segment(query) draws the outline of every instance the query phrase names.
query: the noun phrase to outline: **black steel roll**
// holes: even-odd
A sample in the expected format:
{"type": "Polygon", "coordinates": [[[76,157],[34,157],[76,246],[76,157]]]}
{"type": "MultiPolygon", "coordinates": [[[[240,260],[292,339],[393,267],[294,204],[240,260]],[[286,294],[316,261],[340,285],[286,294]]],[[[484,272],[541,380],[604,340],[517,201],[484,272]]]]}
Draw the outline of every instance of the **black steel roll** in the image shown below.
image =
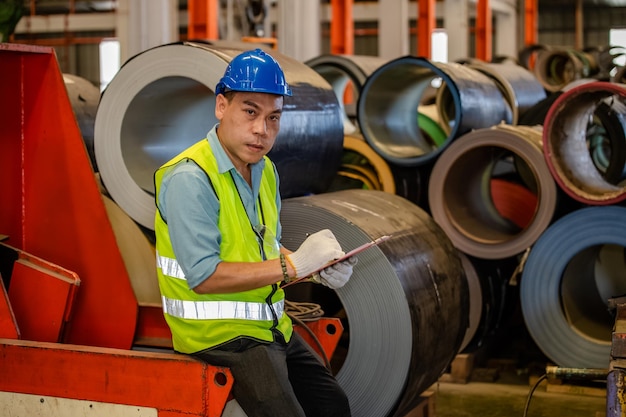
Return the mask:
{"type": "MultiPolygon", "coordinates": [[[[138,54],[125,63],[103,93],[97,111],[94,132],[95,154],[102,181],[114,201],[133,219],[146,228],[154,229],[153,172],[163,163],[188,146],[203,138],[215,123],[213,90],[231,59],[242,51],[237,46],[229,47],[196,42],[184,42],[158,46],[138,54]]],[[[281,193],[284,198],[322,192],[327,189],[339,166],[343,150],[343,133],[341,109],[331,88],[321,76],[304,64],[272,50],[272,55],[278,60],[293,91],[293,97],[286,97],[281,122],[281,130],[274,147],[269,155],[276,164],[281,178],[281,193]]]]}
{"type": "Polygon", "coordinates": [[[96,163],[94,149],[94,126],[98,105],[100,98],[100,89],[96,86],[86,79],[72,74],[63,73],[63,78],[65,85],[78,126],[89,155],[92,166],[95,171],[96,163]]]}
{"type": "Polygon", "coordinates": [[[507,102],[512,112],[511,120],[511,124],[515,125],[518,124],[519,118],[533,106],[542,100],[546,98],[546,91],[533,74],[525,68],[519,65],[508,63],[481,63],[477,62],[469,64],[470,67],[479,71],[492,78],[501,91],[507,102]]]}
{"type": "Polygon", "coordinates": [[[371,73],[388,61],[376,56],[344,55],[322,55],[304,62],[322,76],[332,87],[338,100],[344,111],[344,134],[351,134],[358,131],[358,127],[353,122],[356,117],[356,106],[352,105],[347,108],[344,102],[345,95],[348,88],[352,87],[353,97],[353,103],[357,101],[363,85],[371,73]]]}
{"type": "MultiPolygon", "coordinates": [[[[391,235],[390,239],[359,254],[353,275],[347,285],[335,291],[347,315],[346,331],[350,339],[345,361],[336,376],[348,395],[353,415],[365,417],[403,416],[416,405],[420,394],[437,380],[458,352],[468,326],[469,306],[469,292],[461,258],[444,233],[424,211],[404,198],[381,191],[354,189],[284,200],[281,218],[283,229],[282,243],[289,249],[296,249],[309,234],[324,228],[331,229],[344,249],[348,250],[384,235],[391,235]]],[[[298,284],[287,289],[300,290],[302,285],[314,286],[318,291],[327,288],[312,284],[298,284]]]]}
{"type": "Polygon", "coordinates": [[[361,132],[366,140],[379,154],[392,163],[403,166],[419,166],[433,159],[455,138],[473,129],[492,126],[508,119],[506,101],[497,86],[490,78],[478,71],[457,63],[440,63],[413,56],[406,56],[388,62],[372,73],[363,86],[357,105],[357,116],[361,132]],[[437,102],[440,124],[449,137],[439,146],[421,131],[417,118],[417,107],[425,103],[426,93],[430,94],[437,83],[441,83],[434,95],[437,102]]]}

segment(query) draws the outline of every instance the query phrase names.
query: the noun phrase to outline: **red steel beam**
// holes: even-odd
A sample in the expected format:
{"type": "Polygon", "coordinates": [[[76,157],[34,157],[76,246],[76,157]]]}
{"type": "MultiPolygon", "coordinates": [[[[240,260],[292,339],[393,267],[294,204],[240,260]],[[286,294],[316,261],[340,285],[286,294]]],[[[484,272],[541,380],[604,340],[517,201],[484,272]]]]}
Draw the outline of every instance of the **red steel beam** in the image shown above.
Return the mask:
{"type": "Polygon", "coordinates": [[[432,34],[436,26],[435,9],[436,0],[420,0],[417,2],[418,6],[417,27],[417,55],[425,58],[430,59],[432,55],[432,34]]]}
{"type": "Polygon", "coordinates": [[[524,17],[524,45],[527,46],[536,45],[538,42],[537,24],[538,14],[538,7],[537,0],[525,0],[524,7],[525,14],[524,17]]]}
{"type": "Polygon", "coordinates": [[[353,4],[353,0],[331,0],[330,44],[330,50],[331,54],[345,54],[350,55],[354,53],[354,39],[353,4]]]}
{"type": "Polygon", "coordinates": [[[492,60],[492,15],[489,0],[477,0],[476,11],[476,57],[484,61],[489,62],[492,60]]]}
{"type": "Polygon", "coordinates": [[[199,39],[207,39],[214,40],[219,39],[218,20],[218,0],[188,0],[188,5],[187,9],[188,13],[188,23],[187,38],[188,40],[199,39]]]}

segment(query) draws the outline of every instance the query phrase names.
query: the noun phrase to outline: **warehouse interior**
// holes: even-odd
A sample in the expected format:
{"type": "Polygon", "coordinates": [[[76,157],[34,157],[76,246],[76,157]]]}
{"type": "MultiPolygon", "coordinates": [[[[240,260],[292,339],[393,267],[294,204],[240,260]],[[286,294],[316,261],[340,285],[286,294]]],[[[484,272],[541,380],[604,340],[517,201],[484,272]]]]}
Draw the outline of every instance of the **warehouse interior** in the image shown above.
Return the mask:
{"type": "Polygon", "coordinates": [[[294,95],[286,98],[279,136],[269,155],[280,174],[282,245],[294,251],[310,233],[329,226],[346,251],[366,244],[349,284],[337,291],[304,282],[284,289],[296,330],[312,344],[346,391],[354,417],[543,416],[618,416],[624,414],[626,277],[626,0],[13,0],[0,0],[0,90],[3,95],[0,164],[3,192],[0,209],[0,415],[31,416],[245,416],[231,395],[233,379],[228,369],[207,365],[174,352],[163,314],[155,267],[154,171],[173,156],[206,135],[215,122],[215,85],[229,62],[242,51],[259,47],[273,55],[283,68],[294,95]]]}

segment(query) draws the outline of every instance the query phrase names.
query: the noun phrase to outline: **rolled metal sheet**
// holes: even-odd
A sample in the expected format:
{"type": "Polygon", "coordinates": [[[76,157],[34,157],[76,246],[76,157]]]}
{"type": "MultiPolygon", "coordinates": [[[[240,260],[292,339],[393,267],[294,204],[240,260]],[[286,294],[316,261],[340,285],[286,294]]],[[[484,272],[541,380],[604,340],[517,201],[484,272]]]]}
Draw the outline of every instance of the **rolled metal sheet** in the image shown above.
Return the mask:
{"type": "Polygon", "coordinates": [[[519,254],[532,245],[550,223],[556,208],[557,198],[556,186],[545,161],[541,146],[541,127],[510,126],[501,124],[490,128],[478,129],[459,138],[442,153],[431,171],[428,190],[430,211],[434,219],[442,228],[458,249],[467,254],[486,259],[501,259],[519,254]],[[509,164],[511,172],[516,173],[518,182],[530,190],[536,190],[537,203],[531,223],[522,229],[512,221],[503,217],[496,207],[491,192],[491,181],[498,164],[509,164]]]}
{"type": "Polygon", "coordinates": [[[626,245],[626,208],[618,206],[598,206],[583,208],[563,216],[546,230],[531,249],[522,273],[520,289],[520,299],[524,320],[531,336],[541,350],[556,364],[563,367],[584,368],[605,368],[609,367],[612,328],[614,319],[607,307],[608,298],[624,295],[624,249],[626,245]]]}
{"type": "Polygon", "coordinates": [[[96,163],[94,149],[94,126],[98,105],[100,98],[100,92],[99,88],[86,79],[72,74],[64,73],[63,78],[70,102],[73,110],[92,165],[95,171],[96,163]]]}
{"type": "Polygon", "coordinates": [[[589,75],[589,69],[586,63],[581,59],[581,55],[572,50],[557,49],[555,50],[548,50],[544,51],[538,55],[536,63],[533,69],[534,74],[547,91],[553,92],[561,90],[564,86],[578,79],[585,78],[589,75]]]}
{"type": "Polygon", "coordinates": [[[363,166],[374,173],[375,177],[376,190],[380,190],[395,194],[395,184],[393,174],[387,162],[374,151],[360,135],[346,135],[344,138],[344,161],[351,161],[352,165],[357,164],[363,166]]]}
{"type": "Polygon", "coordinates": [[[388,61],[387,60],[376,56],[330,54],[316,57],[304,62],[310,67],[323,77],[331,86],[343,110],[344,134],[352,134],[358,132],[358,128],[353,122],[356,117],[356,109],[354,105],[350,106],[350,110],[345,107],[344,100],[348,88],[352,88],[354,104],[357,101],[363,85],[371,73],[388,61]]]}
{"type": "MultiPolygon", "coordinates": [[[[420,394],[437,380],[455,356],[468,327],[468,288],[464,269],[458,253],[444,233],[424,211],[404,198],[380,191],[354,189],[284,200],[281,216],[283,227],[282,243],[289,249],[296,250],[308,234],[326,228],[332,230],[343,249],[348,250],[384,235],[391,235],[390,239],[359,254],[351,280],[336,292],[347,317],[346,330],[349,340],[347,355],[336,376],[349,398],[353,415],[367,417],[404,416],[415,406],[420,394]]],[[[303,285],[329,290],[314,284],[299,284],[286,290],[303,285]]]]}
{"type": "MultiPolygon", "coordinates": [[[[190,145],[203,138],[217,120],[214,115],[214,88],[231,59],[242,51],[205,43],[183,42],[154,47],[135,56],[125,63],[103,93],[97,111],[94,130],[95,157],[102,180],[113,200],[134,220],[148,229],[152,229],[155,211],[153,173],[163,163],[190,145]]],[[[280,190],[284,198],[322,192],[328,187],[338,169],[342,153],[343,133],[340,107],[328,83],[312,69],[302,63],[273,51],[272,54],[282,66],[294,96],[285,98],[281,128],[274,147],[269,155],[276,164],[281,177],[280,190]]]]}
{"type": "Polygon", "coordinates": [[[572,198],[583,203],[593,205],[608,205],[623,201],[626,197],[626,182],[621,180],[621,174],[624,170],[624,154],[619,151],[624,145],[624,136],[623,121],[626,116],[626,89],[624,85],[605,82],[591,82],[573,88],[562,93],[551,106],[545,120],[543,134],[543,151],[550,171],[559,186],[572,198]],[[613,183],[608,181],[594,159],[594,145],[588,145],[588,128],[594,116],[602,105],[610,107],[610,112],[615,114],[619,124],[611,127],[606,133],[612,132],[615,137],[605,136],[607,141],[614,142],[615,158],[611,171],[619,182],[613,183]]]}
{"type": "Polygon", "coordinates": [[[530,71],[519,65],[500,63],[473,63],[468,66],[483,73],[493,79],[505,98],[512,112],[511,120],[511,124],[516,125],[519,119],[527,110],[546,97],[546,92],[542,85],[530,71]]]}
{"type": "Polygon", "coordinates": [[[109,197],[102,195],[106,211],[113,230],[118,247],[129,276],[130,282],[137,299],[138,305],[149,306],[161,306],[161,297],[157,277],[155,258],[155,249],[146,236],[134,221],[109,197]]]}
{"type": "MultiPolygon", "coordinates": [[[[478,301],[481,301],[479,320],[472,337],[469,341],[463,340],[467,344],[463,350],[467,354],[485,348],[491,345],[500,345],[502,332],[515,312],[518,305],[519,295],[516,287],[509,284],[510,280],[519,264],[519,257],[512,257],[504,259],[492,260],[466,255],[466,259],[474,270],[479,284],[480,297],[478,299],[477,290],[470,287],[470,294],[474,294],[470,302],[470,309],[477,307],[478,301]]],[[[469,285],[475,285],[470,273],[468,279],[469,285]]],[[[466,265],[466,276],[472,270],[466,265]]]]}
{"type": "Polygon", "coordinates": [[[480,72],[456,63],[437,63],[420,57],[406,56],[388,62],[372,73],[363,86],[357,105],[357,118],[364,138],[383,158],[392,163],[403,166],[418,166],[424,164],[438,156],[453,139],[473,129],[492,126],[507,119],[505,100],[494,82],[488,77],[480,72]],[[422,104],[426,104],[425,97],[439,81],[442,85],[437,89],[436,96],[440,123],[448,136],[442,145],[438,146],[422,133],[416,117],[416,110],[422,104]]]}
{"type": "Polygon", "coordinates": [[[459,353],[464,351],[469,345],[475,336],[482,319],[482,312],[484,305],[480,278],[474,266],[467,256],[461,252],[459,252],[467,281],[469,298],[469,305],[468,326],[461,344],[458,351],[459,353]]]}
{"type": "Polygon", "coordinates": [[[518,60],[519,64],[528,69],[533,70],[535,66],[536,62],[538,56],[546,52],[551,50],[551,47],[546,45],[540,44],[534,44],[525,47],[519,51],[518,56],[518,60]]]}

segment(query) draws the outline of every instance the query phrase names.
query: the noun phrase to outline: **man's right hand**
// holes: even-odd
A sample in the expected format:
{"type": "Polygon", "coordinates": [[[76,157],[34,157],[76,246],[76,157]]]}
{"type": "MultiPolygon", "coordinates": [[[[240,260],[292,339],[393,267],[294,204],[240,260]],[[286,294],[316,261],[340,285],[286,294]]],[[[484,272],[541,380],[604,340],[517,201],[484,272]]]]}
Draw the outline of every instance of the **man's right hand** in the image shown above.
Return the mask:
{"type": "Polygon", "coordinates": [[[287,255],[289,259],[296,271],[296,278],[305,277],[309,275],[323,267],[332,260],[337,259],[344,255],[343,251],[332,232],[328,229],[323,229],[309,236],[294,253],[287,255]]]}

